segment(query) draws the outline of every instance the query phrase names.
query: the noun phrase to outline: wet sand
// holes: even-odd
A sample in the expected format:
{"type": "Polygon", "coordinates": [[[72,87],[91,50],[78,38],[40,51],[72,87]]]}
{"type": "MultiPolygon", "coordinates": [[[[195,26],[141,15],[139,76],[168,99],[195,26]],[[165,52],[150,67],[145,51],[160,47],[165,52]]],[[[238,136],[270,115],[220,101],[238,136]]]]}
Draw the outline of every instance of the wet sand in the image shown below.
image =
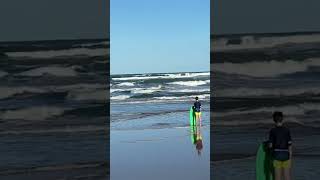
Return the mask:
{"type": "Polygon", "coordinates": [[[202,127],[201,129],[203,140],[203,147],[201,156],[198,155],[195,145],[192,142],[190,128],[186,127],[187,128],[154,129],[136,130],[111,130],[111,163],[110,176],[112,180],[122,180],[126,179],[137,180],[147,179],[158,180],[178,180],[176,179],[191,180],[199,179],[203,180],[210,179],[210,157],[209,127],[202,127]]]}
{"type": "Polygon", "coordinates": [[[98,162],[71,164],[57,165],[53,166],[33,167],[21,169],[14,169],[1,171],[0,174],[1,179],[19,180],[23,179],[26,180],[31,179],[29,180],[35,179],[58,180],[56,179],[63,180],[67,180],[71,179],[78,180],[105,180],[109,179],[109,165],[107,161],[103,162],[98,162]]]}

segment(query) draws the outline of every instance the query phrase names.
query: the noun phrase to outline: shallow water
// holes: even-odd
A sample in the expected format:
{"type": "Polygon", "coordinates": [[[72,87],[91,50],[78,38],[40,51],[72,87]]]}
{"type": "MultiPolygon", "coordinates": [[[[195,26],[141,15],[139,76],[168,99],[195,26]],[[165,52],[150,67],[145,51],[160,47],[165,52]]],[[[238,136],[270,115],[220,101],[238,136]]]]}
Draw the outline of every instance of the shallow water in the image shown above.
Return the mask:
{"type": "MultiPolygon", "coordinates": [[[[213,139],[212,142],[211,171],[213,179],[228,179],[232,178],[242,180],[255,180],[255,155],[260,143],[267,139],[267,134],[270,127],[260,128],[239,128],[215,127],[220,130],[214,130],[212,135],[213,139]]],[[[315,141],[316,139],[320,138],[319,130],[305,127],[292,127],[290,128],[293,141],[293,159],[292,172],[293,180],[316,179],[320,176],[320,172],[318,168],[320,164],[320,153],[319,155],[320,144],[315,141]]]]}
{"type": "MultiPolygon", "coordinates": [[[[111,104],[111,130],[124,130],[151,129],[174,128],[181,128],[189,126],[189,110],[193,103],[194,102],[177,102],[159,103],[119,104],[111,104]]],[[[210,107],[208,102],[202,102],[203,109],[202,116],[202,126],[209,126],[210,121],[209,115],[209,111],[210,107]]]]}

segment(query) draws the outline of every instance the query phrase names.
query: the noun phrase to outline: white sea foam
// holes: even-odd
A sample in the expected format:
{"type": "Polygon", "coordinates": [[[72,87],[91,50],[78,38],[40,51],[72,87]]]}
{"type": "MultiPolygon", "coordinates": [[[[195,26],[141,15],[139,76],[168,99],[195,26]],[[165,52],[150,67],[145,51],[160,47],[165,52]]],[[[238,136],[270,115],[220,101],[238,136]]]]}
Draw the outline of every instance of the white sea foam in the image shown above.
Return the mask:
{"type": "Polygon", "coordinates": [[[146,88],[128,88],[124,89],[112,88],[110,90],[111,93],[118,92],[131,91],[131,92],[136,94],[151,93],[159,91],[162,91],[172,93],[184,93],[201,92],[207,92],[211,90],[209,89],[162,89],[162,86],[160,85],[156,87],[146,88]]]}
{"type": "Polygon", "coordinates": [[[217,71],[232,74],[238,74],[251,76],[256,77],[274,77],[285,74],[289,74],[299,72],[303,72],[314,66],[320,66],[320,59],[316,58],[312,58],[312,59],[305,60],[300,62],[298,61],[288,60],[281,62],[283,61],[268,61],[258,62],[236,63],[219,63],[211,64],[211,68],[213,71],[217,71]]]}
{"type": "MultiPolygon", "coordinates": [[[[148,103],[159,103],[171,101],[174,102],[181,102],[190,101],[194,101],[194,97],[198,96],[200,100],[206,101],[209,100],[210,96],[210,94],[203,94],[205,95],[200,95],[182,96],[179,97],[169,96],[155,97],[147,100],[143,99],[144,100],[127,101],[127,102],[116,101],[112,102],[111,100],[111,103],[118,103],[131,104],[148,103]]],[[[130,96],[126,96],[122,97],[122,95],[120,96],[116,96],[116,100],[122,100],[130,98],[130,96]]],[[[111,99],[113,99],[112,97],[111,99]]]]}
{"type": "Polygon", "coordinates": [[[112,95],[111,100],[124,100],[130,98],[130,96],[128,95],[121,95],[117,96],[113,96],[112,95]]]}
{"type": "Polygon", "coordinates": [[[187,97],[169,97],[165,96],[163,97],[155,97],[155,99],[166,100],[170,100],[183,99],[187,97]]]}
{"type": "Polygon", "coordinates": [[[117,84],[117,86],[130,86],[128,87],[133,86],[134,86],[134,83],[132,82],[125,82],[117,84]]]}
{"type": "Polygon", "coordinates": [[[170,90],[166,90],[167,92],[178,93],[182,93],[197,92],[207,92],[211,90],[209,89],[172,89],[170,90]]]}
{"type": "Polygon", "coordinates": [[[29,120],[43,120],[47,119],[51,117],[62,115],[66,109],[65,108],[55,107],[41,106],[39,107],[34,107],[22,109],[14,110],[9,110],[4,112],[0,114],[1,119],[5,119],[8,120],[12,119],[29,120]]]}
{"type": "Polygon", "coordinates": [[[201,100],[202,99],[206,99],[210,98],[210,94],[204,94],[202,95],[196,95],[190,96],[188,97],[194,98],[196,96],[201,100]]]}
{"type": "Polygon", "coordinates": [[[156,87],[144,88],[136,88],[132,89],[132,93],[137,94],[150,94],[157,91],[161,90],[162,86],[160,85],[156,87]]]}
{"type": "Polygon", "coordinates": [[[10,52],[6,53],[6,55],[12,58],[35,58],[33,59],[40,58],[51,58],[58,57],[77,56],[105,56],[109,54],[109,50],[105,48],[90,49],[86,48],[72,48],[74,49],[58,50],[43,51],[29,52],[10,52]]]}
{"type": "Polygon", "coordinates": [[[178,81],[176,82],[172,82],[167,84],[179,85],[186,86],[198,86],[207,84],[207,83],[211,81],[178,81]]]}
{"type": "Polygon", "coordinates": [[[188,73],[172,74],[164,74],[167,76],[173,79],[182,78],[188,78],[202,76],[210,76],[210,72],[202,72],[200,73],[188,73]]]}
{"type": "Polygon", "coordinates": [[[27,87],[21,86],[23,87],[0,87],[0,99],[8,98],[15,95],[19,94],[28,93],[41,93],[46,92],[45,90],[38,88],[31,87],[27,87]]]}
{"type": "Polygon", "coordinates": [[[127,91],[127,89],[115,89],[111,88],[110,91],[110,93],[116,92],[120,92],[127,91]]]}
{"type": "Polygon", "coordinates": [[[17,75],[28,76],[42,76],[46,74],[49,74],[55,76],[77,76],[77,72],[71,67],[59,67],[49,66],[47,67],[43,67],[37,68],[23,72],[22,72],[17,75]]]}
{"type": "Polygon", "coordinates": [[[210,94],[202,94],[204,95],[199,95],[183,96],[176,97],[174,96],[167,96],[159,97],[155,97],[155,99],[164,100],[181,100],[185,101],[186,100],[190,100],[188,99],[192,100],[197,96],[200,100],[204,100],[210,97],[210,94]]]}
{"type": "Polygon", "coordinates": [[[160,84],[159,86],[146,88],[132,88],[120,89],[114,88],[116,89],[111,89],[110,91],[111,93],[116,92],[131,91],[131,93],[138,94],[147,94],[152,93],[158,91],[160,91],[162,87],[160,84]]]}

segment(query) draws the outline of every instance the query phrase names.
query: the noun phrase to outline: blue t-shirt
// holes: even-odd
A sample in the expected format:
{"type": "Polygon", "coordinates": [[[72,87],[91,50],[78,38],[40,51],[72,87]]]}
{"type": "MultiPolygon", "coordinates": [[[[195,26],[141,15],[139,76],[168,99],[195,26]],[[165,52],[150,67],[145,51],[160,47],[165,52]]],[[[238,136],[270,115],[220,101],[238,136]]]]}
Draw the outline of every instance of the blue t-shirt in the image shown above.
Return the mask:
{"type": "Polygon", "coordinates": [[[197,100],[194,104],[194,108],[196,112],[200,112],[201,110],[201,103],[198,101],[197,100]]]}
{"type": "Polygon", "coordinates": [[[289,129],[285,127],[281,126],[277,127],[275,127],[270,130],[269,137],[269,142],[272,143],[273,147],[273,149],[288,150],[289,147],[292,143],[291,135],[289,129]]]}

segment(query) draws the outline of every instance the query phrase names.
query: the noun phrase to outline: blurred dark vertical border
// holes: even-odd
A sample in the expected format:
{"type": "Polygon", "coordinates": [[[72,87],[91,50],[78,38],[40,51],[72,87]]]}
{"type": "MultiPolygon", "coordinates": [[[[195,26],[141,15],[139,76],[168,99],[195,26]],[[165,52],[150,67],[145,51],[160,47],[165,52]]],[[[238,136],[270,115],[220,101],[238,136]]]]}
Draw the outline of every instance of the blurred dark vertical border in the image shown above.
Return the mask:
{"type": "Polygon", "coordinates": [[[110,166],[111,162],[110,157],[110,125],[111,121],[110,114],[110,91],[110,51],[110,0],[106,0],[107,7],[106,5],[107,20],[106,24],[108,31],[107,36],[108,34],[107,40],[108,38],[109,46],[107,47],[108,53],[107,60],[106,75],[105,77],[107,81],[106,82],[106,92],[107,98],[106,105],[106,111],[104,112],[107,112],[106,119],[107,120],[106,123],[107,128],[105,133],[106,133],[107,138],[106,136],[107,141],[106,144],[107,151],[106,153],[107,165],[106,170],[107,168],[107,178],[102,178],[105,179],[110,179],[110,166]]]}
{"type": "Polygon", "coordinates": [[[301,1],[264,1],[259,2],[252,0],[239,1],[211,0],[211,51],[210,55],[211,77],[211,130],[210,143],[211,179],[256,179],[256,167],[260,165],[255,161],[259,156],[256,151],[269,137],[270,130],[275,126],[272,115],[276,111],[281,111],[284,115],[283,125],[290,129],[293,145],[293,150],[291,172],[292,179],[319,179],[320,175],[319,169],[320,165],[320,144],[315,139],[319,138],[320,128],[319,124],[320,106],[319,96],[320,52],[320,28],[319,23],[314,23],[319,15],[317,8],[320,1],[311,1],[306,4],[301,1]]]}
{"type": "Polygon", "coordinates": [[[214,73],[212,68],[211,67],[213,63],[214,59],[213,58],[212,45],[211,41],[213,34],[212,35],[213,29],[213,0],[210,0],[210,179],[213,179],[213,165],[212,161],[213,157],[213,141],[214,137],[213,135],[214,121],[213,117],[214,101],[214,79],[214,73]]]}
{"type": "Polygon", "coordinates": [[[49,0],[40,1],[32,0],[27,2],[36,4],[33,10],[21,4],[12,4],[17,0],[0,2],[1,20],[6,19],[2,23],[0,42],[0,162],[0,180],[20,180],[30,179],[35,180],[68,179],[85,180],[92,179],[103,180],[110,179],[110,130],[110,97],[109,92],[110,84],[110,38],[109,34],[110,10],[110,0],[77,1],[74,5],[69,2],[59,0],[55,1],[49,0]],[[69,4],[71,8],[61,7],[53,11],[55,2],[65,6],[69,4]],[[38,18],[44,21],[35,25],[33,20],[38,18]],[[61,25],[55,30],[49,31],[56,24],[61,25]],[[76,17],[80,14],[86,14],[84,17],[76,17]],[[15,34],[10,40],[9,33],[15,34]],[[77,28],[67,30],[67,26],[77,28]],[[100,5],[95,7],[91,2],[100,5]],[[89,24],[94,21],[95,26],[89,24]],[[23,19],[21,23],[17,21],[23,19]],[[28,35],[23,37],[23,33],[28,35]],[[96,16],[105,16],[100,18],[96,16]]]}

